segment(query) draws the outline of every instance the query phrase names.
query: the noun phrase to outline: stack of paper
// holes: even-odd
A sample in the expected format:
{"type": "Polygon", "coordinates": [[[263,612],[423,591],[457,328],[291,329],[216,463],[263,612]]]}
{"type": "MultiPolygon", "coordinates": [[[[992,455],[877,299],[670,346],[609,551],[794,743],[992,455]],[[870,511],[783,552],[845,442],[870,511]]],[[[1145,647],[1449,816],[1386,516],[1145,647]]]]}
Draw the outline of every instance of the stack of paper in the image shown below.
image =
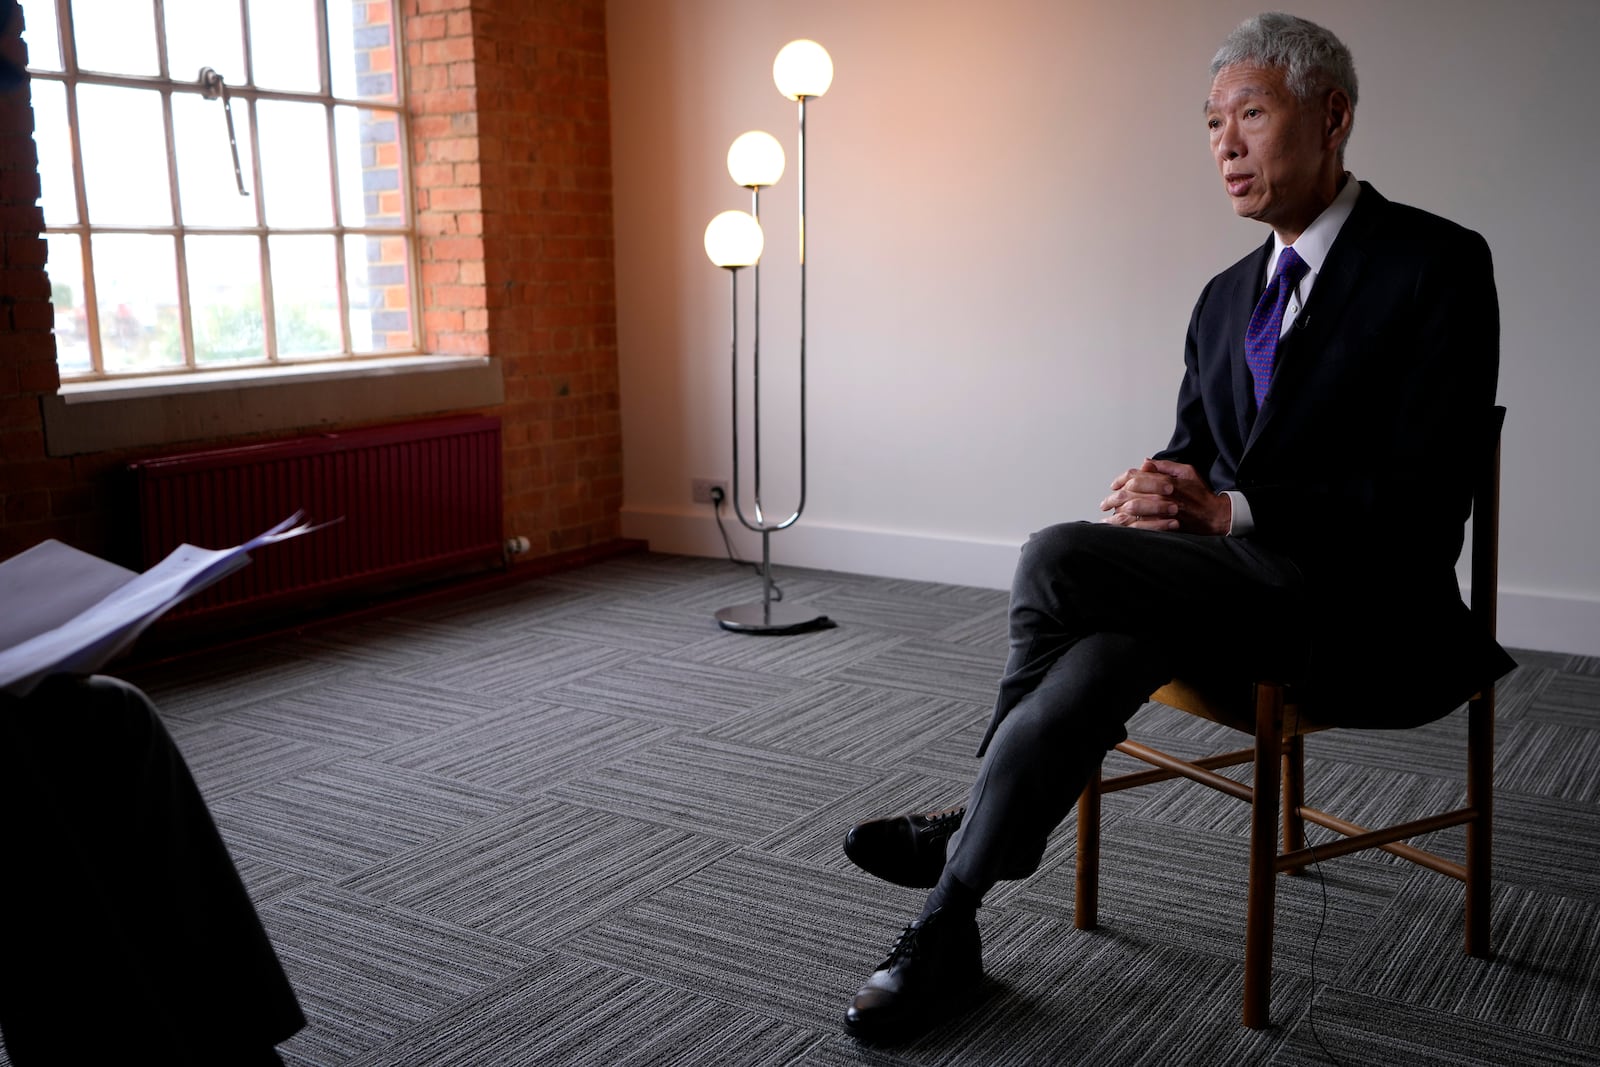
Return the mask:
{"type": "Polygon", "coordinates": [[[249,563],[248,552],[320,528],[303,521],[299,512],[244,544],[232,548],[212,550],[183,544],[142,575],[50,539],[0,564],[0,689],[18,696],[27,695],[42,679],[57,673],[90,674],[129,647],[150,624],[175,605],[249,563]]]}

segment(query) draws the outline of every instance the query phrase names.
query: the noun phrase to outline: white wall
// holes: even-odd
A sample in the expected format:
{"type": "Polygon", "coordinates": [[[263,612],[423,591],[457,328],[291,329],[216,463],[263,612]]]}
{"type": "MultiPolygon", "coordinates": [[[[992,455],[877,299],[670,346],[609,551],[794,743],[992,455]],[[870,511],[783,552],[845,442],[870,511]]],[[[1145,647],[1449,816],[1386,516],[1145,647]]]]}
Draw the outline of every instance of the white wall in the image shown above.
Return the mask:
{"type": "MultiPolygon", "coordinates": [[[[1051,521],[1093,517],[1110,477],[1166,443],[1188,311],[1205,280],[1268,236],[1265,226],[1233,218],[1208,154],[1201,112],[1214,47],[1255,5],[1234,0],[816,0],[610,0],[609,23],[627,533],[666,551],[721,555],[709,508],[690,503],[690,478],[731,476],[728,275],[705,260],[701,231],[716,211],[750,204],[725,171],[726,146],[744,129],[767,128],[790,148],[790,174],[763,198],[764,503],[783,516],[796,502],[795,106],[776,93],[771,58],[790,38],[811,37],[828,47],[838,71],[831,91],[808,108],[809,495],[801,522],[771,539],[777,563],[1004,587],[1024,536],[1051,521]]],[[[1600,308],[1591,256],[1600,243],[1591,65],[1600,37],[1600,2],[1578,0],[1308,0],[1293,9],[1337,31],[1354,52],[1362,88],[1348,166],[1391,198],[1425,207],[1483,232],[1496,254],[1503,322],[1500,398],[1510,409],[1505,441],[1501,638],[1511,645],[1600,654],[1600,552],[1596,552],[1600,308]]],[[[1419,506],[1426,506],[1428,471],[1416,471],[1419,506]]],[[[758,539],[740,531],[740,552],[758,554],[758,539]]],[[[740,451],[749,494],[749,438],[740,451]]]]}

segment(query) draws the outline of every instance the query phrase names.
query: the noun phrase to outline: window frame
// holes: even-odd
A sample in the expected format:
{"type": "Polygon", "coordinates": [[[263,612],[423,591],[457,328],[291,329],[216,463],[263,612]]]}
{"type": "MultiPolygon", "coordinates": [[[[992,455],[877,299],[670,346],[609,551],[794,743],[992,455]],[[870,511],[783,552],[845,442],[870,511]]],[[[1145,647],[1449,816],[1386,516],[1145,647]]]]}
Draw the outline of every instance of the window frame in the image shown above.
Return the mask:
{"type": "Polygon", "coordinates": [[[63,85],[77,221],[58,225],[45,220],[44,234],[76,237],[82,268],[82,305],[90,352],[89,370],[67,372],[56,359],[63,393],[99,384],[142,383],[157,392],[163,379],[181,390],[187,381],[249,377],[268,382],[281,375],[285,382],[317,369],[358,368],[366,362],[392,364],[422,355],[423,306],[416,196],[413,183],[402,5],[396,0],[366,0],[388,4],[393,98],[382,102],[333,94],[327,9],[340,0],[310,0],[316,29],[319,87],[315,92],[265,89],[254,87],[250,0],[237,0],[246,75],[245,84],[224,87],[223,106],[240,103],[246,111],[254,224],[225,226],[185,223],[182,212],[173,101],[175,92],[205,96],[201,82],[173,78],[169,67],[165,0],[147,0],[154,29],[159,73],[146,76],[83,71],[77,63],[72,0],[46,0],[54,7],[60,70],[28,67],[30,79],[63,85]],[[76,90],[83,84],[156,91],[160,98],[168,190],[173,223],[155,226],[91,223],[76,90]],[[99,234],[161,236],[173,242],[183,363],[164,367],[106,371],[91,238],[99,234]],[[198,361],[186,241],[189,236],[241,236],[257,241],[263,337],[261,358],[210,364],[198,361]],[[325,226],[268,225],[260,195],[263,173],[256,108],[262,100],[319,104],[326,129],[332,223],[325,226]],[[334,242],[340,352],[286,357],[279,352],[271,252],[272,236],[330,236],[334,242]],[[405,211],[399,225],[349,225],[344,217],[336,116],[339,106],[394,116],[397,169],[405,211]],[[410,342],[403,347],[356,353],[352,343],[352,305],[346,245],[348,237],[404,241],[410,342]]]}

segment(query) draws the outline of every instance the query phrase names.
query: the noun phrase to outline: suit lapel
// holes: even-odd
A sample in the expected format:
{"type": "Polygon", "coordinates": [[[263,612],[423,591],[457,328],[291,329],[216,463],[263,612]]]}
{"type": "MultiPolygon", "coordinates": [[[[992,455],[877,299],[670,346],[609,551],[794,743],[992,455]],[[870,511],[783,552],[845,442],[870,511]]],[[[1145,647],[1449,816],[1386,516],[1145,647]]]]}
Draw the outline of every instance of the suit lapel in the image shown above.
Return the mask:
{"type": "Polygon", "coordinates": [[[1274,243],[1270,236],[1255,256],[1251,269],[1245,273],[1246,281],[1232,297],[1229,332],[1231,379],[1239,441],[1249,441],[1254,415],[1254,382],[1246,357],[1245,349],[1246,335],[1252,315],[1266,284],[1266,266],[1274,243]]]}
{"type": "MultiPolygon", "coordinates": [[[[1246,437],[1247,453],[1283,410],[1292,408],[1301,392],[1300,384],[1314,368],[1313,361],[1331,356],[1326,340],[1337,331],[1365,270],[1367,242],[1387,201],[1370,186],[1363,182],[1362,194],[1331,248],[1305,307],[1281,342],[1276,361],[1272,388],[1246,437]]],[[[1244,363],[1242,333],[1238,342],[1238,359],[1248,381],[1248,368],[1244,363]]]]}

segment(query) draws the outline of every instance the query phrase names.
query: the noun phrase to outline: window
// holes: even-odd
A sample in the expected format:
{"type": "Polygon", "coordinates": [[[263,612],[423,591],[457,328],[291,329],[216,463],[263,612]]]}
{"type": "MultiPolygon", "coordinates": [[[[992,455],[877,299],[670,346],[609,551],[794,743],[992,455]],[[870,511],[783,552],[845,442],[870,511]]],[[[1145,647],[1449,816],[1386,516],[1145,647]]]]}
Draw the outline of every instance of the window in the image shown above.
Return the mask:
{"type": "Polygon", "coordinates": [[[395,0],[36,0],[24,8],[60,376],[66,382],[240,368],[267,368],[417,352],[416,240],[407,169],[407,138],[395,0]]]}

